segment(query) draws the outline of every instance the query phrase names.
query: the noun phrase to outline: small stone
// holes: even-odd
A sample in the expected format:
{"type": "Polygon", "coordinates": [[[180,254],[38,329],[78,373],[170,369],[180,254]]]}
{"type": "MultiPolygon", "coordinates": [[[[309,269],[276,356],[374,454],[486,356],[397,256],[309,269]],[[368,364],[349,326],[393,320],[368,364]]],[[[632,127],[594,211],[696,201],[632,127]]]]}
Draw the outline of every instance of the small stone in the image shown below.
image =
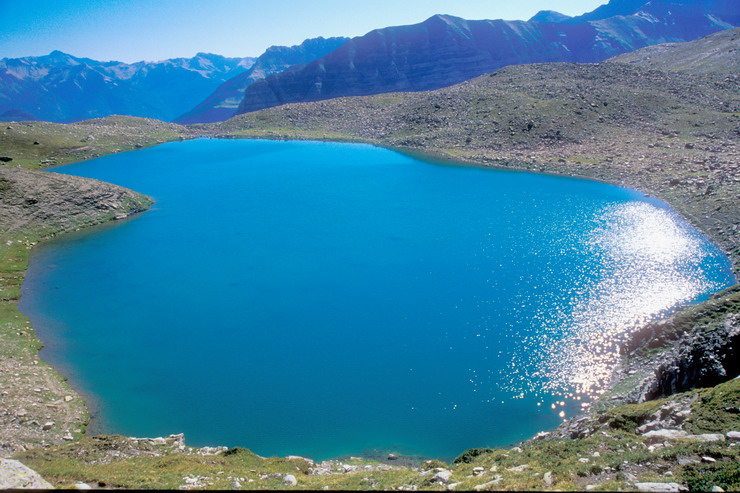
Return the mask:
{"type": "Polygon", "coordinates": [[[457,482],[459,483],[452,483],[446,486],[448,491],[453,491],[456,487],[460,485],[461,483],[457,482]]]}
{"type": "Polygon", "coordinates": [[[283,484],[287,486],[295,486],[299,483],[298,482],[295,476],[291,474],[286,474],[283,478],[283,484]]]}
{"type": "Polygon", "coordinates": [[[585,487],[585,491],[591,491],[595,489],[596,487],[597,486],[592,484],[590,485],[586,485],[585,487]]]}
{"type": "Polygon", "coordinates": [[[485,468],[483,467],[474,467],[472,471],[474,476],[477,476],[485,472],[485,468]]]}
{"type": "Polygon", "coordinates": [[[724,493],[725,491],[724,489],[719,486],[715,485],[713,485],[710,491],[714,493],[724,493]]]}
{"type": "Polygon", "coordinates": [[[64,397],[64,401],[67,402],[69,402],[73,400],[73,397],[68,395],[64,397]]]}
{"type": "Polygon", "coordinates": [[[702,456],[701,458],[701,462],[708,463],[714,463],[718,462],[713,458],[708,456],[702,456]]]}
{"type": "Polygon", "coordinates": [[[398,459],[398,455],[394,454],[395,453],[391,453],[387,455],[387,460],[396,460],[398,459]]]}
{"type": "Polygon", "coordinates": [[[446,469],[442,469],[431,478],[431,483],[440,483],[447,484],[452,476],[452,472],[446,469]]]}
{"type": "Polygon", "coordinates": [[[731,440],[736,441],[740,441],[740,431],[730,431],[726,433],[726,437],[731,440]]]}
{"type": "Polygon", "coordinates": [[[473,490],[478,491],[484,491],[493,489],[502,479],[502,477],[501,476],[497,476],[493,480],[483,484],[477,485],[473,487],[473,490]]]}
{"type": "Polygon", "coordinates": [[[589,459],[587,458],[580,458],[579,457],[578,462],[583,463],[588,463],[589,461],[589,459]]]}
{"type": "Polygon", "coordinates": [[[549,471],[543,474],[543,479],[544,483],[548,486],[552,486],[554,482],[553,477],[553,473],[549,471]]]}
{"type": "Polygon", "coordinates": [[[62,437],[64,441],[70,441],[74,440],[74,438],[69,432],[62,437]]]}
{"type": "Polygon", "coordinates": [[[47,431],[52,429],[54,425],[54,422],[49,421],[49,422],[44,423],[43,427],[42,425],[42,430],[47,431]]]}
{"type": "Polygon", "coordinates": [[[242,487],[241,483],[237,480],[235,480],[231,482],[231,487],[235,489],[238,489],[242,487]]]}
{"type": "Polygon", "coordinates": [[[79,483],[75,483],[74,488],[78,490],[89,490],[93,488],[91,486],[87,484],[82,482],[77,482],[79,483]]]}

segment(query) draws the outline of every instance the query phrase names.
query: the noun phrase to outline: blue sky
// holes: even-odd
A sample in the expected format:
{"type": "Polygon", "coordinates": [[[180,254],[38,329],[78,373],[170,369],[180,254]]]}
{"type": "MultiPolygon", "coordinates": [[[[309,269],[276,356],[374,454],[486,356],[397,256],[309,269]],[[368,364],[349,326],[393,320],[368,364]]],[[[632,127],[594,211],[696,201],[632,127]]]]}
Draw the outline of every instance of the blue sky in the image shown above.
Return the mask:
{"type": "Polygon", "coordinates": [[[0,0],[0,58],[47,54],[56,49],[78,56],[102,60],[116,60],[128,62],[192,56],[199,51],[216,53],[228,56],[258,56],[270,45],[295,45],[307,38],[322,36],[357,36],[379,27],[417,23],[437,13],[445,13],[469,19],[528,19],[539,10],[550,9],[570,15],[576,15],[592,10],[607,0],[565,0],[558,2],[543,0],[370,0],[362,1],[306,0],[0,0]]]}

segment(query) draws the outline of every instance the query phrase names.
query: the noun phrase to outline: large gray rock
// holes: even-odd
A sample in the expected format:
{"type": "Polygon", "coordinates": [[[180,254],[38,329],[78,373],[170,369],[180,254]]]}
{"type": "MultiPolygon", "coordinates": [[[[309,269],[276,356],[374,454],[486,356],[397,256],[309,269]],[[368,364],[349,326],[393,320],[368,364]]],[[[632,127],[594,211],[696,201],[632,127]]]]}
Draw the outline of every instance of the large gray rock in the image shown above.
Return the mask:
{"type": "Polygon", "coordinates": [[[6,459],[0,459],[0,490],[13,489],[53,489],[54,487],[40,476],[38,473],[16,460],[6,459]]]}
{"type": "Polygon", "coordinates": [[[452,472],[446,469],[442,469],[433,476],[431,480],[432,483],[438,483],[447,484],[452,476],[452,472]]]}
{"type": "Polygon", "coordinates": [[[653,430],[646,433],[643,436],[648,439],[648,443],[656,443],[664,441],[666,439],[671,439],[673,440],[683,438],[685,438],[689,435],[685,431],[679,430],[659,429],[661,430],[653,430]]]}
{"type": "Polygon", "coordinates": [[[682,492],[689,491],[687,488],[677,483],[660,483],[646,482],[644,483],[634,483],[637,490],[641,492],[671,493],[677,493],[682,492]]]}

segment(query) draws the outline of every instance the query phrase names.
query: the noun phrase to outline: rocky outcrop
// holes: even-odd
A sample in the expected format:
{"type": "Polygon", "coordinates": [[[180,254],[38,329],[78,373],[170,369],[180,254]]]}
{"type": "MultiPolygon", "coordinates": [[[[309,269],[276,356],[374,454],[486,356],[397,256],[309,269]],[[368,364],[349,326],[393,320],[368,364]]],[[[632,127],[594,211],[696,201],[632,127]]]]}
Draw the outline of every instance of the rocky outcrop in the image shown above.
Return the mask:
{"type": "Polygon", "coordinates": [[[9,167],[0,167],[0,234],[4,237],[12,236],[20,231],[27,235],[32,231],[39,239],[58,232],[69,231],[96,224],[112,219],[125,217],[129,214],[146,209],[152,204],[151,199],[133,191],[114,185],[96,180],[60,174],[26,170],[9,167]]]}
{"type": "Polygon", "coordinates": [[[704,4],[644,2],[640,9],[631,14],[578,22],[558,22],[485,20],[471,21],[447,15],[437,15],[419,24],[379,29],[352,40],[333,52],[302,67],[296,67],[253,84],[247,90],[237,113],[244,113],[288,103],[323,100],[343,96],[366,95],[398,91],[423,91],[447,86],[491,72],[507,65],[543,62],[594,62],[660,42],[692,40],[732,26],[704,4]]]}
{"type": "Polygon", "coordinates": [[[681,338],[675,347],[660,357],[653,374],[634,391],[632,400],[642,402],[700,387],[710,387],[740,375],[740,313],[727,314],[721,327],[711,331],[695,330],[681,338]]]}
{"type": "Polygon", "coordinates": [[[226,120],[233,116],[244,96],[246,89],[255,82],[264,78],[281,72],[291,66],[302,64],[315,60],[331,52],[349,40],[349,38],[337,37],[326,39],[321,37],[306,40],[299,45],[289,47],[283,46],[273,46],[269,48],[260,56],[249,70],[230,79],[217,88],[214,92],[192,109],[173,121],[181,124],[208,123],[226,120]]]}

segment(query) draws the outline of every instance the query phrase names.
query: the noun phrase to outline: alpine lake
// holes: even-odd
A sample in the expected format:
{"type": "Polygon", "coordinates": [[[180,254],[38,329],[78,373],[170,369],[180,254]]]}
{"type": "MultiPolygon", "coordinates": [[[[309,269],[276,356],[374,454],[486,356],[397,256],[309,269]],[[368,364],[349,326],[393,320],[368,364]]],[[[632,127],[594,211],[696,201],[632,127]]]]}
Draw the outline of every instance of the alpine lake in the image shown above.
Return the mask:
{"type": "Polygon", "coordinates": [[[154,208],[125,220],[67,235],[38,246],[33,252],[20,304],[46,345],[40,356],[65,374],[88,401],[93,416],[90,432],[152,437],[184,432],[190,446],[244,446],[262,456],[302,455],[316,460],[384,451],[449,459],[468,448],[506,446],[553,427],[583,409],[603,390],[618,359],[618,343],[643,324],[683,304],[699,301],[735,282],[727,256],[665,204],[636,191],[590,180],[446,164],[368,145],[319,142],[203,139],[172,143],[56,168],[56,172],[108,181],[154,197],[154,208]]]}

